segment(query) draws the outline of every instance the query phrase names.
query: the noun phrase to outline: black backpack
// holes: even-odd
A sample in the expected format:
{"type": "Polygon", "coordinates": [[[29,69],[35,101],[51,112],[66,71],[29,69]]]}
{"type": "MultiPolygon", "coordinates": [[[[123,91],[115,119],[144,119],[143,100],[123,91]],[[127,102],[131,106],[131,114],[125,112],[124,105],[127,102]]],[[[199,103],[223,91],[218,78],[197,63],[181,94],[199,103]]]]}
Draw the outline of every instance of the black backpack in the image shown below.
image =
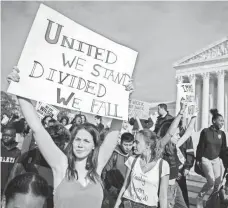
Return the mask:
{"type": "Polygon", "coordinates": [[[118,157],[118,153],[114,152],[113,155],[113,157],[111,157],[111,160],[113,160],[113,166],[111,170],[105,172],[104,181],[105,187],[107,190],[113,186],[114,187],[120,191],[123,185],[124,181],[124,177],[121,173],[120,170],[117,169],[116,166],[117,161],[118,157]]]}

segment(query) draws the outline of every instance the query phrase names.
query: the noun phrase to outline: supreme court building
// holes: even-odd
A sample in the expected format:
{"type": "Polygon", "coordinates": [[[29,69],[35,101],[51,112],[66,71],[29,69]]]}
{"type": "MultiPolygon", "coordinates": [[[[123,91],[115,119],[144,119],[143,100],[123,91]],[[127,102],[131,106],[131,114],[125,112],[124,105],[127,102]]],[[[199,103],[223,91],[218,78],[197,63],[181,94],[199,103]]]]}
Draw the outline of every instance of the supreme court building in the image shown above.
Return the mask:
{"type": "MultiPolygon", "coordinates": [[[[176,71],[176,80],[177,84],[184,83],[193,83],[195,86],[196,100],[199,110],[199,114],[198,119],[196,125],[196,132],[211,125],[211,116],[209,112],[210,108],[218,108],[219,113],[223,115],[225,122],[224,129],[227,133],[228,129],[228,35],[227,37],[208,46],[187,57],[184,58],[174,64],[173,66],[176,71]]],[[[179,109],[179,103],[176,102],[176,111],[180,110],[179,109]]],[[[177,92],[177,98],[179,96],[177,92]]]]}

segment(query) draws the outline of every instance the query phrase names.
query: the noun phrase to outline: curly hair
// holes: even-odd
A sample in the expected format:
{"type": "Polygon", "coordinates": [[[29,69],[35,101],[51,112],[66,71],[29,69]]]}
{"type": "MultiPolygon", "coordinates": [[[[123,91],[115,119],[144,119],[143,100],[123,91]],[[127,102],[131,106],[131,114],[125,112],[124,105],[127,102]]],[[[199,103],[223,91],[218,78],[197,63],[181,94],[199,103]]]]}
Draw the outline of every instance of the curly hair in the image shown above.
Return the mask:
{"type": "Polygon", "coordinates": [[[66,116],[62,116],[61,120],[60,118],[60,122],[61,124],[64,119],[66,120],[66,124],[67,126],[69,122],[69,118],[66,116]]]}
{"type": "Polygon", "coordinates": [[[163,148],[156,134],[157,133],[155,133],[148,129],[142,129],[144,130],[140,130],[137,134],[142,135],[144,139],[145,142],[150,146],[151,150],[151,161],[153,160],[157,161],[158,159],[162,158],[163,154],[163,148]]]}
{"type": "Polygon", "coordinates": [[[72,125],[76,123],[77,118],[81,118],[81,114],[76,114],[72,121],[71,122],[72,125]]]}
{"type": "Polygon", "coordinates": [[[48,115],[44,116],[44,117],[41,121],[42,125],[45,126],[45,120],[48,118],[53,118],[49,115],[48,115]]]}
{"type": "Polygon", "coordinates": [[[212,123],[220,117],[223,117],[218,111],[217,109],[211,109],[210,112],[212,115],[212,123]]]}
{"type": "Polygon", "coordinates": [[[40,197],[40,196],[45,198],[46,199],[47,199],[50,193],[49,192],[48,184],[46,180],[42,177],[41,176],[31,172],[30,172],[19,175],[18,175],[10,181],[5,190],[5,193],[4,193],[6,200],[6,206],[10,200],[14,198],[16,194],[24,194],[31,193],[36,196],[40,197]]]}
{"type": "Polygon", "coordinates": [[[91,151],[87,158],[86,168],[88,171],[87,176],[90,180],[94,182],[94,183],[99,182],[102,184],[102,182],[99,175],[96,173],[98,161],[98,156],[100,145],[100,136],[98,131],[95,125],[88,123],[84,123],[79,126],[74,128],[71,132],[71,139],[67,147],[66,148],[65,152],[68,159],[68,166],[66,175],[67,175],[68,180],[78,179],[78,173],[75,167],[75,162],[77,158],[76,157],[73,151],[73,142],[77,134],[80,130],[85,130],[89,133],[91,134],[94,143],[95,149],[91,151]]]}

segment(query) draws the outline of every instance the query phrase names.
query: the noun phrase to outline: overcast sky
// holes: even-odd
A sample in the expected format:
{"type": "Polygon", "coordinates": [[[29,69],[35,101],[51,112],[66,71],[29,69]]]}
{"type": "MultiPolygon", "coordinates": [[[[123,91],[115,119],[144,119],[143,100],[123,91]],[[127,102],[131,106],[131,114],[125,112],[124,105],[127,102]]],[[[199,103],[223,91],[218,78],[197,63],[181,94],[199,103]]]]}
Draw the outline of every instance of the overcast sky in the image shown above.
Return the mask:
{"type": "MultiPolygon", "coordinates": [[[[175,71],[172,67],[172,64],[182,58],[206,46],[223,38],[228,35],[228,2],[45,2],[46,5],[54,9],[78,23],[114,41],[131,48],[139,52],[136,67],[134,73],[134,79],[135,91],[133,94],[133,98],[149,102],[164,101],[174,101],[176,92],[175,71]]],[[[7,84],[5,78],[12,68],[17,63],[36,13],[38,9],[40,2],[1,2],[2,6],[1,33],[1,53],[2,57],[1,74],[1,87],[4,92],[7,88],[7,84]]]]}

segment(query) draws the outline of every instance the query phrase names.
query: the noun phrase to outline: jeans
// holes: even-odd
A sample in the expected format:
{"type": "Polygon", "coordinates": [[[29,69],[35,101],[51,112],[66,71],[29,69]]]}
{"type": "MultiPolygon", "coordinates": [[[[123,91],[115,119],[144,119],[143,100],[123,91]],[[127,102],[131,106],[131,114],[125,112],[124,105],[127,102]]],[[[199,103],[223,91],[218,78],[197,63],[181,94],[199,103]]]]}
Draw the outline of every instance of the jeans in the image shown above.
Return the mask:
{"type": "Polygon", "coordinates": [[[123,208],[158,208],[155,206],[149,206],[139,203],[137,203],[127,199],[123,199],[123,200],[120,207],[123,208]]]}
{"type": "Polygon", "coordinates": [[[177,181],[182,192],[183,197],[187,206],[188,207],[189,207],[189,203],[188,192],[186,178],[187,177],[184,176],[180,177],[179,181],[178,179],[177,181]]]}
{"type": "Polygon", "coordinates": [[[214,188],[212,193],[217,192],[219,189],[221,183],[223,172],[223,166],[222,162],[220,158],[215,158],[217,159],[210,160],[204,157],[202,157],[202,168],[205,175],[207,181],[204,185],[199,194],[200,197],[204,197],[209,191],[212,188],[214,188]]]}
{"type": "Polygon", "coordinates": [[[187,206],[183,197],[182,192],[177,182],[173,185],[169,185],[168,190],[168,208],[187,208],[187,206]]]}

